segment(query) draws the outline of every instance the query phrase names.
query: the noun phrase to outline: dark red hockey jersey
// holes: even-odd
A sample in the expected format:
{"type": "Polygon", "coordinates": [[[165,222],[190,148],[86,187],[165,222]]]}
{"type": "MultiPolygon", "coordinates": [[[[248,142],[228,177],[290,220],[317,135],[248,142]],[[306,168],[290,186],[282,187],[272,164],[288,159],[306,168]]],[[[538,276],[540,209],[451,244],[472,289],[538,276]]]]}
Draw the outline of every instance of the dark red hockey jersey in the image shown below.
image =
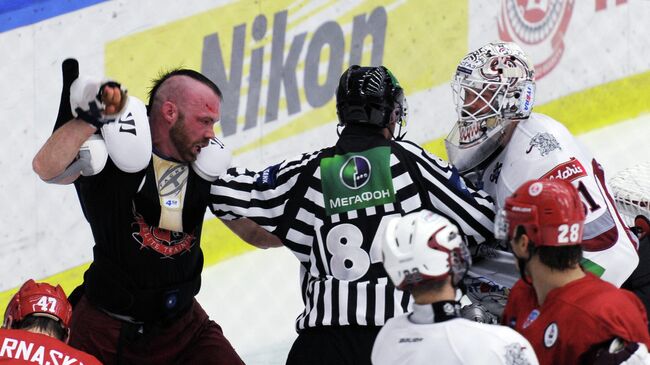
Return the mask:
{"type": "Polygon", "coordinates": [[[73,348],[58,339],[45,335],[22,330],[6,329],[0,329],[0,364],[39,364],[43,365],[48,364],[52,365],[56,364],[77,365],[100,365],[101,363],[93,356],[73,348]]]}
{"type": "Polygon", "coordinates": [[[650,348],[650,335],[648,334],[647,319],[643,305],[633,293],[619,289],[589,273],[585,277],[549,292],[543,305],[539,306],[534,288],[520,280],[513,287],[503,314],[503,324],[510,326],[520,333],[531,343],[541,364],[580,364],[588,352],[596,345],[601,345],[617,336],[628,341],[645,343],[650,348]]]}

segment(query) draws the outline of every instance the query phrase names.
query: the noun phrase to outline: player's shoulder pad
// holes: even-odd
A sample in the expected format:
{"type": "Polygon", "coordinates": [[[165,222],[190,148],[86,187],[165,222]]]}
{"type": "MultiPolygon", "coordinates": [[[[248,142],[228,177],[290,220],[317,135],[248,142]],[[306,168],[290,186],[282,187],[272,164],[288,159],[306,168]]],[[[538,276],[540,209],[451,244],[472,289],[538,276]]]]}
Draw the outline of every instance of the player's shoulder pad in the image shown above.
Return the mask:
{"type": "Polygon", "coordinates": [[[571,140],[573,137],[571,133],[564,124],[547,115],[539,113],[532,113],[529,118],[520,122],[518,127],[525,131],[525,133],[532,136],[540,134],[551,134],[561,142],[567,139],[571,140]]]}
{"type": "Polygon", "coordinates": [[[81,170],[81,175],[86,176],[93,176],[101,172],[105,166],[108,158],[108,154],[105,142],[101,135],[97,134],[93,134],[89,139],[84,142],[80,148],[79,155],[80,159],[88,159],[81,170]]]}
{"type": "Polygon", "coordinates": [[[208,181],[212,182],[216,180],[218,176],[224,173],[230,166],[232,158],[232,153],[223,143],[216,138],[212,138],[206,147],[202,148],[196,159],[192,164],[193,169],[199,176],[208,181]]]}
{"type": "Polygon", "coordinates": [[[140,171],[147,167],[151,158],[152,150],[152,140],[146,108],[143,102],[137,98],[132,96],[128,96],[128,101],[122,112],[116,116],[115,121],[105,124],[101,129],[101,133],[105,141],[107,150],[111,159],[119,169],[125,172],[131,173],[140,171]]]}
{"type": "Polygon", "coordinates": [[[62,173],[51,179],[46,181],[48,183],[59,184],[67,180],[73,176],[77,176],[80,174],[84,176],[93,176],[100,173],[104,168],[108,159],[108,155],[105,143],[102,137],[98,134],[94,134],[81,145],[79,152],[75,161],[68,166],[62,173]]]}

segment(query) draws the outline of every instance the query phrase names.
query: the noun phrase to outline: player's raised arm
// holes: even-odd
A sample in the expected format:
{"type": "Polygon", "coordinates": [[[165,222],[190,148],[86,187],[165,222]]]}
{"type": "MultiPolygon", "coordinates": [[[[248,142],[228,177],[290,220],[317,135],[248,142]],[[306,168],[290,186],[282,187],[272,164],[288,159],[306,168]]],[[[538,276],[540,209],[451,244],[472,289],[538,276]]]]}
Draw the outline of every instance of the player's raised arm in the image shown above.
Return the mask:
{"type": "Polygon", "coordinates": [[[106,149],[101,138],[91,138],[102,125],[115,121],[111,116],[116,114],[123,109],[126,103],[126,93],[117,82],[105,82],[79,77],[78,64],[76,60],[68,59],[62,64],[63,84],[59,111],[53,133],[34,157],[32,164],[34,170],[43,181],[62,184],[72,183],[82,173],[91,174],[102,167],[106,160],[106,149]]]}
{"type": "MultiPolygon", "coordinates": [[[[62,174],[65,170],[76,157],[82,144],[91,136],[95,133],[96,128],[89,124],[79,119],[73,119],[57,130],[46,142],[37,153],[32,162],[33,169],[43,181],[49,181],[62,174]]],[[[80,170],[78,172],[60,181],[61,184],[67,184],[73,182],[80,174],[80,170]]]]}

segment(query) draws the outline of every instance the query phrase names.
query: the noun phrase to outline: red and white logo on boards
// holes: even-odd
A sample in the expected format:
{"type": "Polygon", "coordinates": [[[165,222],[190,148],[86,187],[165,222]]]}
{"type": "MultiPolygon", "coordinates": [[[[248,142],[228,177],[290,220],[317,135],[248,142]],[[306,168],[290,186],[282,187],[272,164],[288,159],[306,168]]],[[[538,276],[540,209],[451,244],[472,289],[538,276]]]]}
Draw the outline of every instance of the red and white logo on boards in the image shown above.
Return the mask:
{"type": "Polygon", "coordinates": [[[502,0],[498,21],[499,38],[504,41],[514,42],[522,45],[532,59],[543,60],[539,63],[534,65],[536,72],[536,79],[541,79],[557,65],[564,51],[565,46],[563,40],[566,31],[572,14],[575,0],[502,0]]]}
{"type": "Polygon", "coordinates": [[[561,179],[566,181],[571,182],[576,179],[587,175],[585,168],[581,164],[577,159],[571,158],[570,160],[560,164],[555,167],[545,174],[542,178],[551,179],[561,179]]]}

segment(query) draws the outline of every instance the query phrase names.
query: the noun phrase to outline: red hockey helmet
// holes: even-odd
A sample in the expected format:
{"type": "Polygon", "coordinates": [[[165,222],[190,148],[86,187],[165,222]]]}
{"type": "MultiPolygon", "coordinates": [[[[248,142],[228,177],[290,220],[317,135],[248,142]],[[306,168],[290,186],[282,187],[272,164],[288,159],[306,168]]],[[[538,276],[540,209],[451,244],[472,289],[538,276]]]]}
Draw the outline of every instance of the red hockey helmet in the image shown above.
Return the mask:
{"type": "Polygon", "coordinates": [[[495,234],[499,238],[512,238],[515,234],[516,227],[523,226],[531,240],[538,246],[556,246],[577,245],[582,243],[585,217],[585,209],[575,187],[567,181],[555,179],[530,180],[519,187],[512,196],[506,199],[505,206],[499,214],[495,224],[495,234]]]}
{"type": "Polygon", "coordinates": [[[60,285],[55,286],[45,283],[37,283],[33,280],[29,278],[21,287],[8,304],[4,318],[4,326],[8,326],[13,323],[22,321],[26,316],[34,314],[51,316],[59,320],[65,329],[69,328],[70,319],[72,314],[72,307],[60,285]]]}

